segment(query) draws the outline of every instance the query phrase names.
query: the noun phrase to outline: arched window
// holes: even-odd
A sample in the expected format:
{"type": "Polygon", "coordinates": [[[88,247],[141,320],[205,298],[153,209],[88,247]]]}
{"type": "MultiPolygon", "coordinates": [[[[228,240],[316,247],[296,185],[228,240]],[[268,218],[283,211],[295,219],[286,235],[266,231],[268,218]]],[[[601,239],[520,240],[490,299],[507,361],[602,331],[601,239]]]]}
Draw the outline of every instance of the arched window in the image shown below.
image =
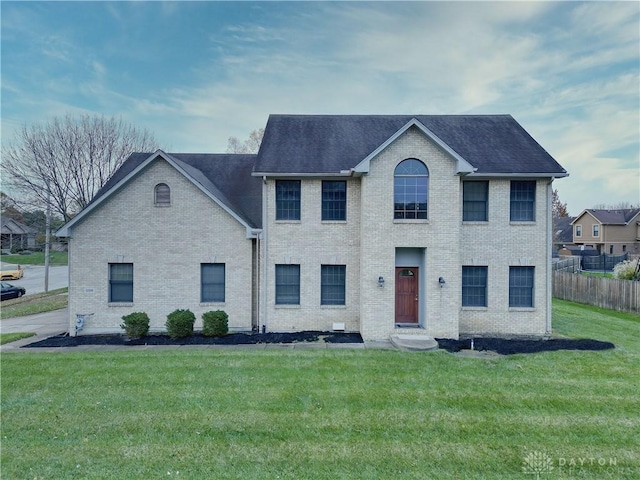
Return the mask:
{"type": "Polygon", "coordinates": [[[426,165],[420,161],[415,159],[406,159],[399,163],[396,167],[394,174],[394,219],[427,219],[428,176],[429,174],[426,165]]]}
{"type": "Polygon", "coordinates": [[[164,183],[160,183],[155,186],[154,197],[154,201],[156,205],[170,205],[170,187],[164,183]]]}

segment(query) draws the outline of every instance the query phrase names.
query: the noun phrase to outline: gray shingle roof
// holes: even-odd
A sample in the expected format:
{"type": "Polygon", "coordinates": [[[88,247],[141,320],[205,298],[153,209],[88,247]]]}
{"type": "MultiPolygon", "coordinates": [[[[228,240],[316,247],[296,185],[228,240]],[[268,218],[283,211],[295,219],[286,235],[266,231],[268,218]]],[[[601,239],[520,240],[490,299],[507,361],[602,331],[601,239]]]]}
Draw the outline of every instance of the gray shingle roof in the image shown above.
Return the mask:
{"type": "MultiPolygon", "coordinates": [[[[261,228],[262,202],[261,179],[250,176],[256,156],[243,154],[211,154],[169,153],[190,176],[251,226],[255,228],[261,228]]],[[[150,157],[154,153],[133,153],[128,158],[95,196],[91,203],[96,201],[150,157]]]]}
{"type": "Polygon", "coordinates": [[[603,225],[609,224],[610,225],[625,225],[635,217],[640,211],[640,207],[635,209],[619,209],[615,210],[597,209],[587,209],[586,211],[590,213],[603,225]]]}
{"type": "Polygon", "coordinates": [[[415,118],[476,169],[477,174],[542,174],[565,176],[566,171],[509,115],[286,115],[270,115],[254,169],[255,173],[279,174],[296,173],[311,174],[336,173],[353,168],[409,122],[415,118]]]}

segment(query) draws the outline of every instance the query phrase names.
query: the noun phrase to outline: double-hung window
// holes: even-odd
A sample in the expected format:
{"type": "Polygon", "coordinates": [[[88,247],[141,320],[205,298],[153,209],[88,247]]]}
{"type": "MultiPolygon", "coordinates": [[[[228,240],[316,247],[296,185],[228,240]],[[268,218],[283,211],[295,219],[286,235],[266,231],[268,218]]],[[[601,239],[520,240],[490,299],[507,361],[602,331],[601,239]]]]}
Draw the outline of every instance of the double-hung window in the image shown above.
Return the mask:
{"type": "Polygon", "coordinates": [[[278,264],[275,268],[276,279],[275,284],[275,303],[278,305],[300,305],[300,265],[278,264]]]}
{"type": "Polygon", "coordinates": [[[345,289],[346,265],[321,265],[321,305],[345,305],[345,289]]]}
{"type": "Polygon", "coordinates": [[[600,236],[599,233],[599,226],[598,224],[594,224],[592,227],[592,233],[594,238],[596,238],[600,236]]]}
{"type": "Polygon", "coordinates": [[[511,266],[509,270],[509,307],[534,307],[534,267],[511,266]]]}
{"type": "Polygon", "coordinates": [[[575,236],[578,237],[582,237],[582,225],[577,224],[579,225],[575,225],[575,236]]]}
{"type": "Polygon", "coordinates": [[[322,221],[346,221],[346,181],[322,181],[322,221]]]}
{"type": "Polygon", "coordinates": [[[276,180],[276,220],[300,220],[301,205],[301,182],[298,180],[276,180]]]}
{"type": "Polygon", "coordinates": [[[487,221],[488,217],[488,181],[465,181],[463,184],[463,221],[487,221]]]}
{"type": "Polygon", "coordinates": [[[510,221],[535,221],[535,205],[536,183],[535,181],[512,181],[510,189],[510,221]]]}
{"type": "Polygon", "coordinates": [[[487,277],[488,267],[484,266],[462,266],[462,306],[477,307],[487,307],[487,277]]]}
{"type": "Polygon", "coordinates": [[[225,302],[225,263],[201,263],[201,302],[225,302]]]}
{"type": "Polygon", "coordinates": [[[133,263],[111,263],[109,266],[109,302],[117,303],[120,302],[133,302],[133,263]]]}

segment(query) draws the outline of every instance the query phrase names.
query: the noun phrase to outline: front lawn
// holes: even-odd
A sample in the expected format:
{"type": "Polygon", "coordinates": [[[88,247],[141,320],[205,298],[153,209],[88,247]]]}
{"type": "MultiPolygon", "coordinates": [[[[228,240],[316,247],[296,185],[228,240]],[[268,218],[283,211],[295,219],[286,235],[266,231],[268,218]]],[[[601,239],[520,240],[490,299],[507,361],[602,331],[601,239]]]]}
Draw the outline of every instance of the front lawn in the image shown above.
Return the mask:
{"type": "Polygon", "coordinates": [[[0,333],[0,345],[13,342],[21,339],[28,338],[36,334],[32,332],[24,332],[20,333],[0,333]]]}
{"type": "Polygon", "coordinates": [[[613,341],[619,349],[598,352],[570,351],[488,358],[466,358],[442,352],[409,353],[387,350],[333,349],[329,350],[251,349],[204,349],[196,348],[58,353],[7,353],[2,355],[2,476],[8,478],[150,478],[389,479],[393,478],[494,479],[546,478],[634,479],[640,477],[640,327],[635,317],[554,300],[554,321],[560,335],[613,341]]]}
{"type": "MultiPolygon", "coordinates": [[[[45,265],[45,257],[44,252],[34,252],[27,255],[14,254],[10,255],[2,255],[0,259],[3,263],[21,265],[45,265]]],[[[50,254],[50,266],[63,265],[68,265],[68,252],[51,251],[50,254]]]]}
{"type": "Polygon", "coordinates": [[[49,292],[26,295],[16,299],[6,300],[2,303],[2,307],[0,311],[0,319],[18,317],[24,316],[56,310],[67,307],[68,303],[68,287],[54,290],[49,292]]]}

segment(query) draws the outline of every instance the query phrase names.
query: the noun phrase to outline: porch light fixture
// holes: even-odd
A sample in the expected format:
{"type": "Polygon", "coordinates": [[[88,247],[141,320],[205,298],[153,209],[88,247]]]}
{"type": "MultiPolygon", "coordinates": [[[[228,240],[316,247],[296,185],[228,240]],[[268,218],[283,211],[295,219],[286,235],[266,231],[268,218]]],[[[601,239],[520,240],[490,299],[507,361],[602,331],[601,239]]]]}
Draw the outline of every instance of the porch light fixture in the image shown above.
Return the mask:
{"type": "Polygon", "coordinates": [[[378,286],[383,288],[385,281],[383,276],[379,276],[378,279],[378,286]]]}
{"type": "Polygon", "coordinates": [[[441,275],[438,280],[439,283],[441,288],[443,288],[445,284],[446,283],[444,278],[441,275]]]}

